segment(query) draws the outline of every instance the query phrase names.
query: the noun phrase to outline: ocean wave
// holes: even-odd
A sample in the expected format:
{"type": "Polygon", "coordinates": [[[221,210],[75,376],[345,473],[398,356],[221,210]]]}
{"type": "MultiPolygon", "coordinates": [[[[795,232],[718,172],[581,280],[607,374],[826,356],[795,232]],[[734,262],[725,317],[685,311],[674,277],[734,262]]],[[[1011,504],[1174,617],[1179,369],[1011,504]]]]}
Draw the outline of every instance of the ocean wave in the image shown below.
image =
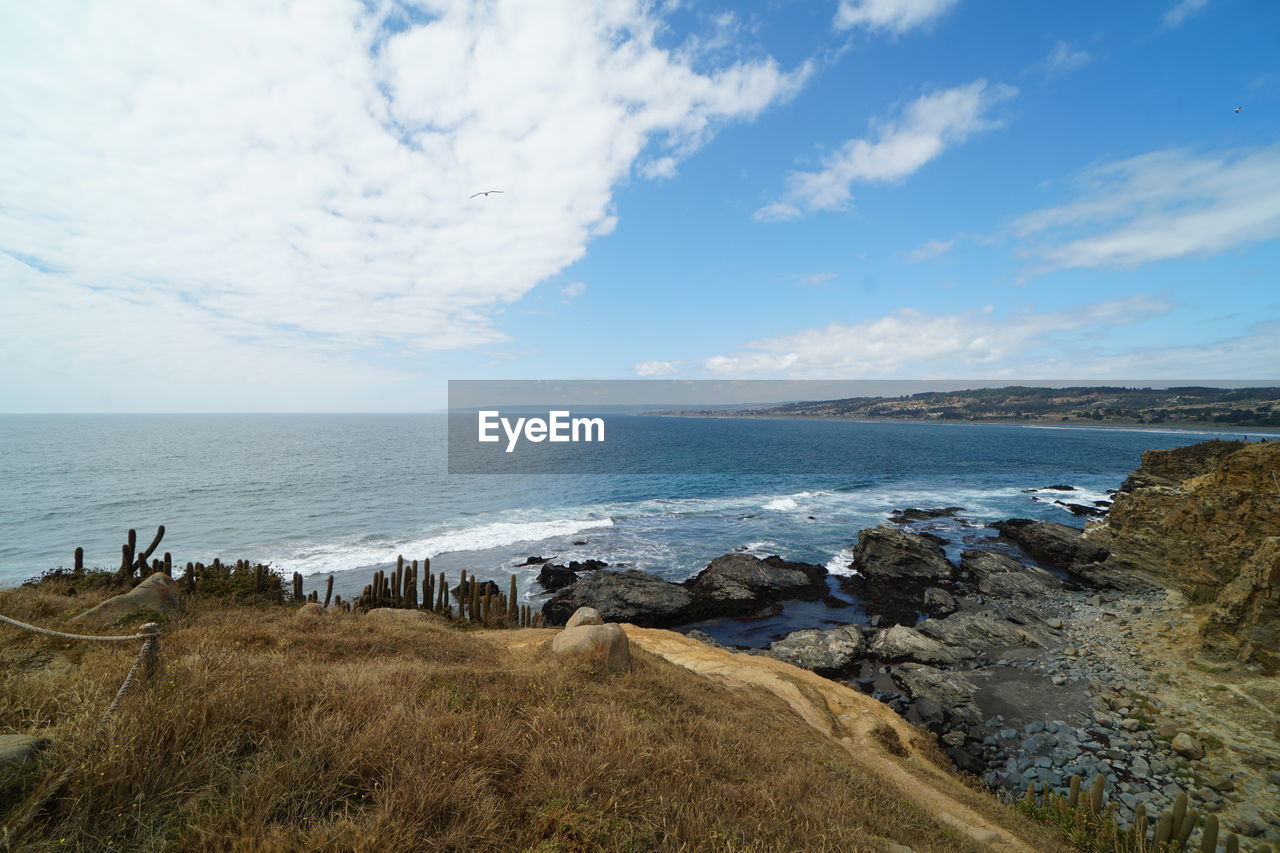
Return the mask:
{"type": "Polygon", "coordinates": [[[855,576],[860,573],[850,567],[854,552],[852,547],[847,547],[839,550],[835,555],[833,555],[826,564],[826,568],[829,573],[833,575],[850,576],[855,576]]]}
{"type": "Polygon", "coordinates": [[[614,526],[611,518],[596,519],[558,519],[537,521],[495,522],[447,531],[425,538],[400,540],[381,543],[367,541],[323,544],[298,548],[286,555],[275,557],[269,560],[273,565],[286,571],[297,571],[305,575],[351,569],[392,562],[400,555],[414,559],[461,551],[479,551],[508,546],[524,542],[533,543],[553,538],[570,536],[586,530],[614,526]]]}

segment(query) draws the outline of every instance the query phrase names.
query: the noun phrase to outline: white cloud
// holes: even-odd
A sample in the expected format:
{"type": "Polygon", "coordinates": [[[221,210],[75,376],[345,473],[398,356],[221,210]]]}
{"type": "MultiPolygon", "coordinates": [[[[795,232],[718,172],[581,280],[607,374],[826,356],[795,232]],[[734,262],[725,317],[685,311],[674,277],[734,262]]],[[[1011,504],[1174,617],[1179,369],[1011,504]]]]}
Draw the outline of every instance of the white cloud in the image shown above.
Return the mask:
{"type": "Polygon", "coordinates": [[[637,376],[656,376],[669,375],[678,372],[677,366],[678,362],[666,361],[647,361],[638,363],[634,367],[634,371],[637,376]]]}
{"type": "Polygon", "coordinates": [[[580,296],[586,292],[587,286],[583,281],[575,281],[567,284],[562,287],[560,292],[562,297],[566,300],[570,300],[580,296]]]}
{"type": "Polygon", "coordinates": [[[1171,28],[1179,26],[1189,17],[1203,10],[1208,4],[1208,0],[1180,0],[1167,10],[1162,19],[1165,26],[1171,28]]]}
{"type": "Polygon", "coordinates": [[[1157,151],[1089,169],[1076,179],[1078,201],[1032,213],[1013,223],[1016,235],[1046,240],[1034,251],[1054,268],[1085,267],[1131,267],[1150,262],[1188,256],[1208,256],[1241,245],[1280,237],[1280,147],[1199,155],[1179,150],[1157,151]]]}
{"type": "Polygon", "coordinates": [[[851,325],[839,323],[746,343],[739,352],[707,359],[703,366],[708,373],[741,378],[815,378],[929,374],[974,375],[974,369],[1004,371],[1011,368],[1015,357],[1053,343],[1052,338],[1058,334],[1125,325],[1168,312],[1171,304],[1141,295],[1121,300],[1091,303],[1075,310],[1017,314],[1002,318],[996,316],[992,306],[952,315],[933,315],[910,309],[851,325]]]}
{"type": "Polygon", "coordinates": [[[1050,75],[1058,75],[1065,74],[1078,69],[1090,63],[1093,59],[1092,55],[1084,51],[1074,50],[1066,41],[1059,41],[1045,59],[1043,64],[1046,72],[1050,75]]]}
{"type": "Polygon", "coordinates": [[[896,35],[904,33],[916,27],[927,26],[955,5],[959,0],[840,0],[834,23],[837,29],[860,27],[875,31],[885,31],[896,35]]]}
{"type": "Polygon", "coordinates": [[[937,257],[949,251],[957,245],[958,240],[940,240],[934,239],[923,244],[908,254],[906,260],[912,263],[937,257]]]}
{"type": "Polygon", "coordinates": [[[910,103],[897,121],[875,123],[874,141],[850,139],[836,152],[824,160],[822,170],[815,172],[793,171],[788,177],[788,187],[784,199],[757,210],[753,217],[758,221],[773,221],[794,218],[807,211],[828,211],[846,208],[852,197],[851,185],[857,182],[890,182],[904,179],[941,154],[947,146],[961,143],[972,134],[998,125],[986,115],[997,104],[1015,95],[1017,90],[1002,84],[992,85],[981,79],[966,85],[925,95],[910,103]]]}
{"type": "MultiPolygon", "coordinates": [[[[748,119],[798,90],[810,67],[785,72],[770,58],[709,63],[696,51],[659,48],[660,14],[642,0],[461,1],[403,4],[354,0],[200,5],[122,0],[93,4],[53,0],[5,7],[0,36],[0,251],[30,261],[38,289],[97,288],[94,315],[65,299],[72,323],[93,325],[112,317],[121,336],[153,334],[154,305],[185,305],[184,318],[224,329],[229,349],[243,339],[272,339],[271,351],[323,341],[337,349],[382,348],[409,352],[479,346],[504,340],[492,313],[583,256],[588,241],[613,229],[612,189],[633,172],[667,174],[727,121],[748,119]],[[503,194],[468,198],[490,188],[503,194]]],[[[38,303],[21,299],[0,322],[0,361],[11,359],[12,327],[35,327],[57,337],[65,317],[31,313],[38,303]]]]}
{"type": "Polygon", "coordinates": [[[835,273],[829,272],[822,272],[798,277],[795,282],[798,286],[807,287],[821,287],[838,277],[835,273]]]}

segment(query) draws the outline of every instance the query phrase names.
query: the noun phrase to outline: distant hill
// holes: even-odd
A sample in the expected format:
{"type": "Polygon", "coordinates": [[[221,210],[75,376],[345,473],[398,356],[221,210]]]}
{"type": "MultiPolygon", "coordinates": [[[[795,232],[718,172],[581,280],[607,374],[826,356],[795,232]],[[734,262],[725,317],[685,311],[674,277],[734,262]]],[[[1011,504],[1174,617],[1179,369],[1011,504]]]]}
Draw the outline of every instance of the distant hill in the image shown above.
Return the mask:
{"type": "Polygon", "coordinates": [[[673,414],[761,417],[786,417],[1048,423],[1093,422],[1128,424],[1224,425],[1239,427],[1280,427],[1280,387],[1237,388],[1229,389],[1195,386],[1156,389],[1105,386],[1055,388],[1012,386],[949,392],[929,392],[900,397],[860,397],[832,400],[799,402],[760,407],[744,407],[733,411],[669,412],[673,414]]]}

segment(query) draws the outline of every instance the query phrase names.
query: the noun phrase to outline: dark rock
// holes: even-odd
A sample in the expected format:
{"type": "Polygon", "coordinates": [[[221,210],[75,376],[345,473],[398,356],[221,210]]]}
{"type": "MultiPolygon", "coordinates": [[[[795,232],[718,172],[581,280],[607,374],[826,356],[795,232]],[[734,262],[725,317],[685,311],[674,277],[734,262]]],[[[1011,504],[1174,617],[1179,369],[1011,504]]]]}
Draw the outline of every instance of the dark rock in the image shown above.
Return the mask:
{"type": "Polygon", "coordinates": [[[686,585],[700,598],[728,605],[739,605],[728,609],[720,608],[720,616],[732,612],[742,612],[744,604],[752,611],[765,603],[786,598],[800,598],[815,599],[828,594],[825,579],[827,572],[825,567],[809,564],[788,562],[775,555],[762,559],[746,554],[728,554],[714,559],[686,585]]]}
{"type": "Polygon", "coordinates": [[[976,578],[979,590],[988,595],[1008,597],[1041,595],[1046,590],[1062,588],[1062,584],[1056,577],[1037,567],[1027,566],[1012,558],[995,552],[982,550],[970,550],[961,555],[960,569],[969,572],[976,578]]]}
{"type": "Polygon", "coordinates": [[[953,567],[936,541],[919,534],[900,530],[887,524],[859,531],[858,542],[854,552],[852,566],[869,580],[890,579],[936,580],[949,579],[953,573],[953,567]]]}
{"type": "Polygon", "coordinates": [[[913,507],[894,511],[888,518],[891,523],[900,524],[915,521],[920,521],[944,517],[953,517],[965,509],[961,507],[952,506],[943,508],[923,509],[913,507]]]}
{"type": "Polygon", "coordinates": [[[917,700],[927,699],[945,711],[948,719],[959,719],[970,725],[981,722],[981,713],[973,701],[978,688],[962,673],[946,671],[927,665],[915,663],[902,663],[892,670],[892,678],[908,695],[917,700]]]}
{"type": "Polygon", "coordinates": [[[863,649],[863,636],[856,626],[848,625],[829,630],[809,629],[794,632],[771,644],[766,654],[770,657],[828,676],[836,676],[847,673],[857,661],[863,649]]]}
{"type": "MultiPolygon", "coordinates": [[[[502,592],[497,583],[491,580],[487,580],[479,583],[479,594],[483,596],[490,594],[498,595],[502,592]]],[[[450,591],[456,601],[461,589],[461,584],[452,588],[450,591]]]]}
{"type": "Polygon", "coordinates": [[[1082,538],[1082,531],[1059,523],[1016,518],[994,523],[989,526],[998,530],[1002,538],[1015,542],[1031,557],[1051,567],[1066,570],[1075,570],[1081,566],[1105,560],[1108,554],[1107,550],[1082,538]]]}
{"type": "Polygon", "coordinates": [[[908,661],[931,664],[946,663],[956,663],[975,657],[971,650],[953,648],[913,628],[897,625],[877,632],[869,644],[868,651],[872,656],[888,661],[908,661]]]}
{"type": "Polygon", "coordinates": [[[574,546],[583,546],[589,544],[584,540],[576,540],[571,543],[574,546]]]}
{"type": "Polygon", "coordinates": [[[526,566],[536,565],[547,562],[547,558],[539,556],[530,556],[522,563],[517,565],[526,566]]]}
{"type": "Polygon", "coordinates": [[[653,574],[634,569],[620,572],[608,571],[594,572],[558,593],[544,605],[543,612],[552,625],[563,624],[580,606],[594,607],[606,622],[626,622],[649,627],[667,627],[697,618],[694,595],[683,585],[670,583],[653,574]]]}
{"type": "Polygon", "coordinates": [[[1076,516],[1100,516],[1105,515],[1105,511],[1095,506],[1088,506],[1075,503],[1071,503],[1055,500],[1055,504],[1063,507],[1076,516]]]}
{"type": "Polygon", "coordinates": [[[548,591],[555,591],[575,583],[578,579],[576,572],[564,566],[556,565],[548,562],[543,565],[536,580],[548,591]]]}
{"type": "Polygon", "coordinates": [[[935,587],[930,587],[924,594],[923,603],[925,610],[934,615],[946,615],[954,612],[958,606],[955,597],[945,590],[935,587]]]}
{"type": "Polygon", "coordinates": [[[594,559],[590,559],[583,561],[571,561],[568,565],[568,569],[574,572],[594,571],[606,568],[610,565],[606,562],[594,559]]]}
{"type": "Polygon", "coordinates": [[[1037,633],[1015,624],[995,609],[959,612],[943,619],[929,618],[915,627],[918,632],[955,649],[988,651],[1009,648],[1043,647],[1043,642],[1037,633]]]}

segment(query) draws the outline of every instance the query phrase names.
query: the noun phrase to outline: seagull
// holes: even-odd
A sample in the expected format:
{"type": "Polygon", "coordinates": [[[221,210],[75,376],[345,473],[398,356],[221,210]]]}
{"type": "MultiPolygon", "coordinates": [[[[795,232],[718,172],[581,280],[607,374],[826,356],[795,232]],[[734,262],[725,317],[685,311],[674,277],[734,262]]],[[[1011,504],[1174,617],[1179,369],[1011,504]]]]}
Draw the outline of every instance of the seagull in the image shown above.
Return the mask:
{"type": "Polygon", "coordinates": [[[475,193],[469,198],[474,198],[478,196],[487,196],[496,193],[500,194],[504,192],[499,190],[489,190],[475,193]]]}
{"type": "Polygon", "coordinates": [[[1238,106],[1234,109],[1234,113],[1238,113],[1237,114],[1241,112],[1243,108],[1242,106],[1238,106]]]}

